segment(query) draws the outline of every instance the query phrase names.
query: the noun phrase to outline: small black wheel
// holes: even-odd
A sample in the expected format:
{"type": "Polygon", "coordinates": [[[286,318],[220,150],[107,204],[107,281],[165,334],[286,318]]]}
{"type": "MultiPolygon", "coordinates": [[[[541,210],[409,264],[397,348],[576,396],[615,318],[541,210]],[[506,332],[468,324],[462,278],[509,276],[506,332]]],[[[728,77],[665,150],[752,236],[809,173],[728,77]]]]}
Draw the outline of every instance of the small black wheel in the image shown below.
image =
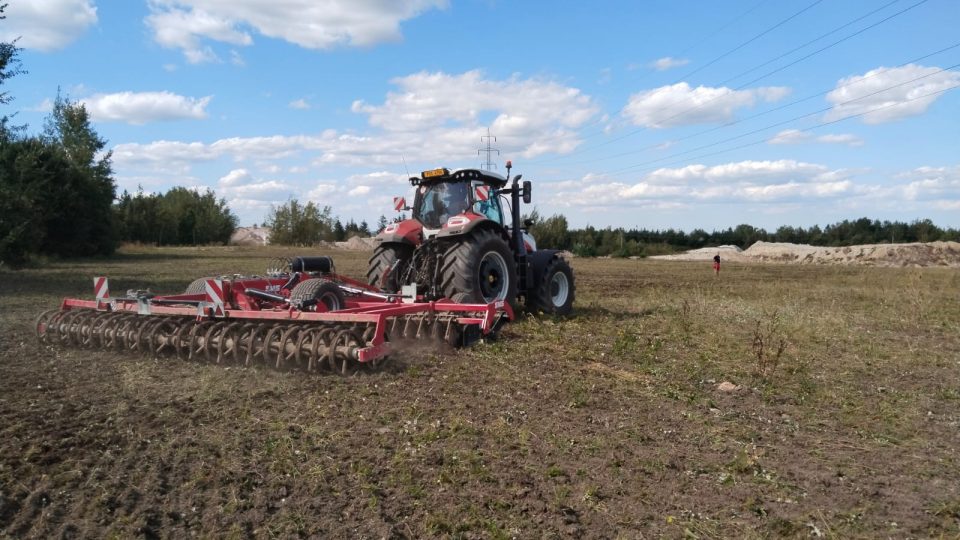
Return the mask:
{"type": "Polygon", "coordinates": [[[527,298],[528,311],[533,313],[542,312],[546,314],[563,316],[568,315],[572,312],[572,308],[575,297],[575,284],[573,272],[567,261],[558,256],[554,256],[547,264],[545,269],[535,284],[535,288],[527,298]]]}
{"type": "Polygon", "coordinates": [[[307,300],[317,300],[316,304],[308,307],[306,310],[311,311],[317,311],[316,307],[322,304],[326,309],[324,311],[338,311],[346,308],[346,302],[343,294],[338,285],[331,281],[320,278],[315,278],[302,281],[295,286],[291,292],[290,300],[295,306],[307,300]]]}

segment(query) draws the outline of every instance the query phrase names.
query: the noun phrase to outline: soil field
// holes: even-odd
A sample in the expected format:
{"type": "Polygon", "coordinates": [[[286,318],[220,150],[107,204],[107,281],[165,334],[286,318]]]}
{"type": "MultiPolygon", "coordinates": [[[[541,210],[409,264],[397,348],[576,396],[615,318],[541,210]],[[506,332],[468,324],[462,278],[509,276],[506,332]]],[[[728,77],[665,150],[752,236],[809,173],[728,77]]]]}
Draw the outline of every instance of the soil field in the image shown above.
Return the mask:
{"type": "MultiPolygon", "coordinates": [[[[450,354],[406,354],[383,371],[346,377],[236,368],[107,352],[37,347],[29,321],[67,295],[91,297],[93,275],[109,275],[113,292],[149,287],[158,292],[180,291],[195,277],[226,272],[261,273],[273,256],[295,252],[273,248],[127,249],[112,259],[60,262],[21,271],[0,270],[0,538],[162,537],[501,538],[559,537],[956,537],[960,532],[960,276],[957,269],[725,264],[720,277],[704,262],[575,259],[577,315],[565,320],[525,318],[506,328],[497,341],[450,354]]],[[[340,271],[357,277],[364,273],[366,253],[333,252],[340,271]]]]}

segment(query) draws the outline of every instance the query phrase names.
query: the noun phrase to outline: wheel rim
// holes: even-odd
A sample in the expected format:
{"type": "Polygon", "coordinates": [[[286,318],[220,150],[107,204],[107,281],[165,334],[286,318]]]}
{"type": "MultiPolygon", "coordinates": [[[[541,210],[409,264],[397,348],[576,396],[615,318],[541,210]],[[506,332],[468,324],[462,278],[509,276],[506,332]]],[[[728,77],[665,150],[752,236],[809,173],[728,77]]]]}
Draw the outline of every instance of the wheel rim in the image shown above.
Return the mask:
{"type": "Polygon", "coordinates": [[[318,301],[324,304],[328,311],[337,311],[343,308],[339,299],[336,294],[328,292],[321,295],[318,301]]]}
{"type": "Polygon", "coordinates": [[[511,277],[508,272],[507,262],[501,254],[494,251],[485,254],[481,260],[479,267],[479,286],[480,292],[485,302],[491,302],[497,300],[504,300],[507,296],[511,277]]]}
{"type": "Polygon", "coordinates": [[[569,281],[566,275],[562,272],[557,272],[553,274],[550,283],[550,292],[552,303],[554,307],[560,307],[566,304],[569,294],[569,281]]]}

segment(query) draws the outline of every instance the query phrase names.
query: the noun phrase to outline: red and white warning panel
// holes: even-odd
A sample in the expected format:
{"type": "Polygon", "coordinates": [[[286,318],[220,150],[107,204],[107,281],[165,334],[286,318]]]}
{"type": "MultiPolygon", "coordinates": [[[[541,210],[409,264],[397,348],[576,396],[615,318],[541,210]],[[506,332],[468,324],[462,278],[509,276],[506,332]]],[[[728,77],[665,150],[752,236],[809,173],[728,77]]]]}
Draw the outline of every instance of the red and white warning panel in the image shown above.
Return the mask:
{"type": "Polygon", "coordinates": [[[393,197],[393,201],[395,209],[398,212],[403,211],[406,205],[405,197],[393,197]]]}
{"type": "Polygon", "coordinates": [[[205,290],[207,301],[213,305],[215,314],[220,315],[224,313],[225,294],[224,293],[223,281],[219,279],[208,279],[206,281],[205,290]]]}
{"type": "Polygon", "coordinates": [[[477,201],[487,201],[489,198],[489,187],[484,185],[478,185],[475,189],[475,196],[477,201]]]}
{"type": "Polygon", "coordinates": [[[94,283],[95,298],[98,302],[105,301],[109,299],[109,291],[108,278],[104,277],[96,277],[92,279],[94,283]]]}

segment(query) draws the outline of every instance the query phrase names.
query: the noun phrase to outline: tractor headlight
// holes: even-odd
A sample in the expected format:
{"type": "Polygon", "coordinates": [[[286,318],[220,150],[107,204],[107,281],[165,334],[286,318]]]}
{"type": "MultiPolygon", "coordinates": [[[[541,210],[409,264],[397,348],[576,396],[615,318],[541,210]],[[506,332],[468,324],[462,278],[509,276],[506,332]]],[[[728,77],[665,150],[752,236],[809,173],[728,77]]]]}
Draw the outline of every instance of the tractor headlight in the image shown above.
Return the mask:
{"type": "Polygon", "coordinates": [[[464,216],[453,216],[448,219],[446,223],[448,228],[461,227],[469,223],[470,219],[464,216]]]}

